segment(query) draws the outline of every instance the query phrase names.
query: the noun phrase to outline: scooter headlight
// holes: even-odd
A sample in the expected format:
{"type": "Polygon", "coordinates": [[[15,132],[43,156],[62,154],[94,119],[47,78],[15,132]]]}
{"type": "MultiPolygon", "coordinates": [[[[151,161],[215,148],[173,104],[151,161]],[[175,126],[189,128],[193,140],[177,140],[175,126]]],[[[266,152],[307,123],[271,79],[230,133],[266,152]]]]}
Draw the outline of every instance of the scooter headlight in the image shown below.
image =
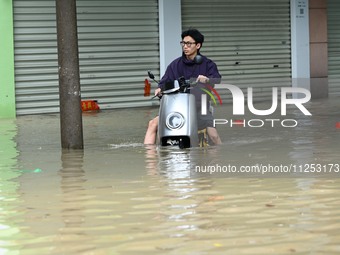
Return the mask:
{"type": "Polygon", "coordinates": [[[184,118],[180,113],[174,112],[168,115],[166,119],[166,126],[170,129],[172,130],[179,129],[183,126],[185,122],[184,118]]]}

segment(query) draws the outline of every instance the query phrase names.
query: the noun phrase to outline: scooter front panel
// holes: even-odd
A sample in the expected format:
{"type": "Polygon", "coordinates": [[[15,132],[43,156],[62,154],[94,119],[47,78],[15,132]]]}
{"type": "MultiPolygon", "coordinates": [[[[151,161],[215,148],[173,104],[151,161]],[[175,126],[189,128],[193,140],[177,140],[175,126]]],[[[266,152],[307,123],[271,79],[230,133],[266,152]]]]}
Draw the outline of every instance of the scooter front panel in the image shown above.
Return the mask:
{"type": "Polygon", "coordinates": [[[197,117],[196,110],[195,99],[194,95],[183,93],[177,93],[175,94],[163,95],[160,106],[159,117],[158,135],[159,141],[161,145],[170,145],[177,144],[176,141],[183,140],[189,141],[190,146],[198,146],[197,123],[197,117]]]}

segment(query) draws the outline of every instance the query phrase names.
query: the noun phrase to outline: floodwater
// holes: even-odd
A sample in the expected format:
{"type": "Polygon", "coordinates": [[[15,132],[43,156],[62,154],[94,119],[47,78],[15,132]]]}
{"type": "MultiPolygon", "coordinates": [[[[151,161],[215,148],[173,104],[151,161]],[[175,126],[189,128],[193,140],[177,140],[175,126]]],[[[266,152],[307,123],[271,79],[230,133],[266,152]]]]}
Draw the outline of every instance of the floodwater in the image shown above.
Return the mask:
{"type": "Polygon", "coordinates": [[[59,115],[20,116],[15,120],[0,120],[0,254],[35,254],[64,254],[68,255],[79,254],[97,255],[108,254],[323,254],[340,254],[340,156],[340,96],[334,96],[327,99],[314,100],[305,105],[313,116],[306,116],[297,108],[288,109],[289,114],[282,117],[278,111],[272,116],[253,116],[247,113],[245,117],[231,117],[231,105],[216,106],[215,117],[224,120],[233,119],[235,125],[219,124],[217,128],[224,144],[217,147],[184,149],[147,146],[142,144],[147,123],[157,112],[157,108],[113,110],[94,113],[84,113],[83,120],[85,149],[81,151],[64,151],[60,149],[59,115]],[[250,169],[262,169],[262,173],[251,174],[250,169]],[[285,127],[293,124],[292,119],[299,124],[295,127],[285,127]],[[243,119],[246,127],[236,122],[243,119]],[[281,119],[274,122],[264,119],[281,119]],[[242,168],[248,172],[238,172],[242,168]]]}

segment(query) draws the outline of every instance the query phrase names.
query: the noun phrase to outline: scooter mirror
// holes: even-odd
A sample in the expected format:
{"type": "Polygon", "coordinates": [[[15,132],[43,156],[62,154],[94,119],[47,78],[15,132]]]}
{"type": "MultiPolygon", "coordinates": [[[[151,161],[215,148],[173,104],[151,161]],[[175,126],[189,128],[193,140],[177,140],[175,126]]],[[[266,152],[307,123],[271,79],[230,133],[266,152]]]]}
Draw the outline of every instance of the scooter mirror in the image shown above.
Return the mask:
{"type": "Polygon", "coordinates": [[[203,61],[203,59],[201,55],[197,54],[194,59],[195,63],[197,64],[201,64],[203,61]]]}
{"type": "Polygon", "coordinates": [[[155,78],[152,72],[149,70],[148,73],[149,78],[153,80],[155,79],[155,78]]]}
{"type": "Polygon", "coordinates": [[[154,81],[158,84],[159,84],[159,81],[155,80],[155,76],[153,74],[149,69],[148,71],[148,77],[154,81]]]}

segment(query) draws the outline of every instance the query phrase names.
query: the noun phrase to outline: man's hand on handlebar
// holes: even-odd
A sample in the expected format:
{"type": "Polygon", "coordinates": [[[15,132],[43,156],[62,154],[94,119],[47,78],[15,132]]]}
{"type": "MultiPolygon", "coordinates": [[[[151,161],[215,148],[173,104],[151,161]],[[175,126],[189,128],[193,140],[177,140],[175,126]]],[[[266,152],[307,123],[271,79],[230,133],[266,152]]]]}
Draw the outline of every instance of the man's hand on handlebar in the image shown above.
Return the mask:
{"type": "Polygon", "coordinates": [[[161,88],[157,88],[154,93],[156,97],[157,95],[158,97],[161,96],[162,92],[161,94],[161,88]]]}
{"type": "Polygon", "coordinates": [[[200,82],[201,83],[209,83],[209,78],[203,75],[199,75],[196,80],[196,83],[200,82]]]}

